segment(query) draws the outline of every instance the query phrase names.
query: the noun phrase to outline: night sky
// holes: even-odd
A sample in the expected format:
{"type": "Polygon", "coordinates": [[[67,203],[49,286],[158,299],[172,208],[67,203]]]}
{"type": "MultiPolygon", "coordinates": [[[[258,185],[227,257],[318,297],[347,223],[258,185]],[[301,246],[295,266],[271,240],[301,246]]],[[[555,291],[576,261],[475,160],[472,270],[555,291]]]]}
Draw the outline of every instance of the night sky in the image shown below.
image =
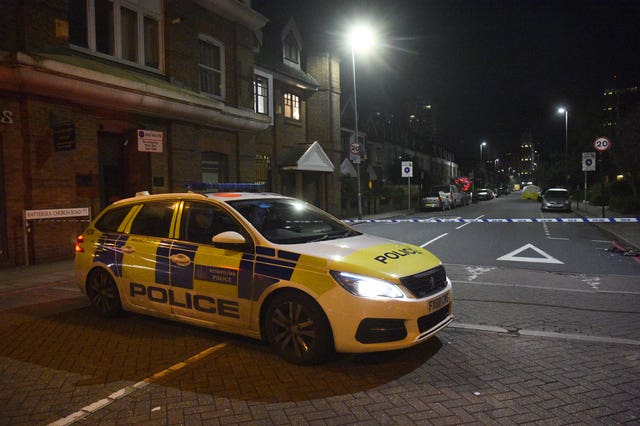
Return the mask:
{"type": "Polygon", "coordinates": [[[541,143],[564,138],[564,119],[555,112],[560,103],[569,107],[571,121],[583,122],[572,113],[586,114],[590,109],[598,108],[604,88],[617,75],[618,87],[640,86],[640,0],[565,1],[561,0],[418,0],[355,1],[318,0],[254,0],[254,7],[270,19],[293,15],[302,33],[304,44],[324,46],[343,58],[343,96],[351,96],[351,56],[341,39],[351,23],[362,20],[370,22],[380,37],[379,44],[370,54],[356,57],[358,100],[361,117],[371,111],[397,111],[404,104],[418,98],[433,104],[441,137],[439,141],[460,156],[477,151],[480,141],[486,140],[494,154],[498,155],[519,146],[523,132],[529,132],[541,143]]]}

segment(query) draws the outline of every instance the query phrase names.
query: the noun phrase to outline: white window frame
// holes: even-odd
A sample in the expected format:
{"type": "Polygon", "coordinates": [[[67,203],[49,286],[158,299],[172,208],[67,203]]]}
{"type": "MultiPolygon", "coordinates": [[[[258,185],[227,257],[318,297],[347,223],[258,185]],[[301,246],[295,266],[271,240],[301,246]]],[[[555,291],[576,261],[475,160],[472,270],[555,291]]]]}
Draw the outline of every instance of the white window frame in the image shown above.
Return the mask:
{"type": "MultiPolygon", "coordinates": [[[[271,124],[273,124],[274,115],[273,80],[273,76],[270,74],[258,69],[254,69],[254,74],[263,78],[267,80],[268,87],[267,90],[267,94],[268,98],[267,103],[268,112],[267,114],[271,119],[271,124]]],[[[254,112],[258,113],[255,109],[255,98],[254,101],[254,112]]],[[[255,93],[255,87],[254,89],[254,95],[255,93]]]]}
{"type": "Polygon", "coordinates": [[[290,92],[285,92],[283,95],[283,113],[286,118],[297,121],[301,121],[301,104],[300,97],[290,92]],[[287,106],[288,96],[290,97],[291,107],[291,116],[287,115],[287,106]]]}
{"type": "Polygon", "coordinates": [[[219,48],[220,56],[220,70],[214,69],[202,64],[198,56],[198,81],[200,81],[200,73],[202,69],[219,73],[220,75],[220,94],[216,94],[209,92],[203,91],[201,87],[199,87],[200,93],[219,99],[225,99],[226,95],[225,61],[225,51],[223,43],[216,39],[206,34],[199,34],[198,40],[215,46],[219,48]]]}
{"type": "Polygon", "coordinates": [[[156,72],[164,72],[164,23],[162,5],[162,0],[155,0],[156,4],[156,8],[150,8],[153,4],[154,0],[109,0],[113,8],[113,17],[114,49],[113,56],[97,51],[97,44],[95,21],[96,15],[95,0],[87,0],[87,40],[88,48],[71,44],[72,48],[90,53],[97,56],[139,67],[156,72]],[[135,12],[137,17],[137,57],[135,62],[122,58],[121,8],[126,8],[135,12]],[[145,65],[145,57],[144,22],[145,17],[155,20],[158,26],[158,67],[156,68],[145,65]]]}

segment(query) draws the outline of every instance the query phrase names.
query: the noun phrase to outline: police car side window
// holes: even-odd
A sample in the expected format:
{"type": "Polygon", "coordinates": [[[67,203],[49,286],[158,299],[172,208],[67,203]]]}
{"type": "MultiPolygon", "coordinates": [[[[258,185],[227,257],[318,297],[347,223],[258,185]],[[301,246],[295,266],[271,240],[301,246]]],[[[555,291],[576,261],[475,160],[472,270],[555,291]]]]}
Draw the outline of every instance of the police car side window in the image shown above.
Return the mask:
{"type": "Polygon", "coordinates": [[[118,208],[114,208],[104,213],[98,220],[95,224],[95,228],[102,232],[116,232],[119,226],[122,222],[133,206],[125,206],[118,208]]]}
{"type": "Polygon", "coordinates": [[[144,204],[142,208],[133,220],[130,231],[132,234],[136,234],[157,237],[168,237],[169,235],[175,204],[172,202],[160,202],[158,203],[150,203],[144,204]]]}
{"type": "Polygon", "coordinates": [[[226,231],[242,232],[235,220],[222,210],[210,204],[202,203],[186,203],[182,216],[182,221],[180,229],[182,234],[181,239],[192,242],[199,243],[212,243],[213,236],[226,231]]]}

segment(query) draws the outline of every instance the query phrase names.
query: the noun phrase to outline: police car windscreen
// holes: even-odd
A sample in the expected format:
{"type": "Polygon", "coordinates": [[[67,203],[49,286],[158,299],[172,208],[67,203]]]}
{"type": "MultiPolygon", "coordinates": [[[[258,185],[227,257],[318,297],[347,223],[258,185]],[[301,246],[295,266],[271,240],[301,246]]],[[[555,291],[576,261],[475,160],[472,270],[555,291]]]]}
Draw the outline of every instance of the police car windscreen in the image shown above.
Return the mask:
{"type": "Polygon", "coordinates": [[[233,201],[227,203],[241,214],[266,238],[276,244],[295,244],[340,238],[344,238],[361,234],[350,228],[342,222],[335,219],[321,210],[309,204],[291,199],[258,199],[233,201]]]}

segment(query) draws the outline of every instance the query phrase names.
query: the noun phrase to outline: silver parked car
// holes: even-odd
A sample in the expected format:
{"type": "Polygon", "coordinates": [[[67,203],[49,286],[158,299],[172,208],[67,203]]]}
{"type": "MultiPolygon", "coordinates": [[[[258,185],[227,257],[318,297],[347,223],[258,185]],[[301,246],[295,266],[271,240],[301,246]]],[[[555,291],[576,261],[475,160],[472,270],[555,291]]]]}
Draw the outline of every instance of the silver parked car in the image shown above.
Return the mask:
{"type": "Polygon", "coordinates": [[[446,196],[446,194],[441,191],[430,191],[425,194],[422,198],[421,206],[420,206],[422,210],[430,209],[435,210],[439,210],[443,211],[447,209],[451,209],[451,205],[450,198],[446,196]]]}
{"type": "Polygon", "coordinates": [[[544,211],[550,210],[571,212],[571,196],[568,190],[561,188],[551,188],[546,190],[543,194],[541,198],[541,210],[544,211]]]}

